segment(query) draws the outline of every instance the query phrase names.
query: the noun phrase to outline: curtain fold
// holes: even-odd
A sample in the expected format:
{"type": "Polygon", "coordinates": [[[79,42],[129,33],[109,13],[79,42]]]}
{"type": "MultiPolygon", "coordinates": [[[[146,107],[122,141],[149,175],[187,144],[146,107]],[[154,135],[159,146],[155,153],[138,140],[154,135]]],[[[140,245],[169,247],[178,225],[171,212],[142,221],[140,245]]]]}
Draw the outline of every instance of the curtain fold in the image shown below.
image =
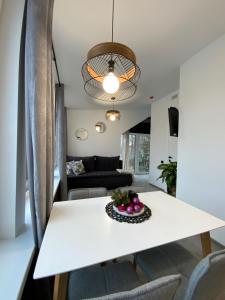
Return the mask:
{"type": "Polygon", "coordinates": [[[122,153],[121,157],[122,155],[123,165],[123,169],[128,170],[129,170],[129,133],[127,132],[122,135],[122,153]]]}
{"type": "Polygon", "coordinates": [[[56,156],[57,160],[57,164],[59,171],[60,179],[60,183],[61,201],[63,201],[67,200],[67,185],[66,164],[66,151],[67,137],[66,110],[64,106],[64,85],[62,84],[56,84],[55,89],[56,94],[55,100],[56,98],[56,144],[57,154],[56,156]]]}
{"type": "Polygon", "coordinates": [[[26,125],[26,142],[27,164],[31,211],[35,243],[37,247],[40,247],[53,201],[53,185],[54,163],[54,147],[55,109],[54,96],[52,84],[52,34],[53,0],[27,0],[27,8],[25,50],[25,103],[26,125]]]}

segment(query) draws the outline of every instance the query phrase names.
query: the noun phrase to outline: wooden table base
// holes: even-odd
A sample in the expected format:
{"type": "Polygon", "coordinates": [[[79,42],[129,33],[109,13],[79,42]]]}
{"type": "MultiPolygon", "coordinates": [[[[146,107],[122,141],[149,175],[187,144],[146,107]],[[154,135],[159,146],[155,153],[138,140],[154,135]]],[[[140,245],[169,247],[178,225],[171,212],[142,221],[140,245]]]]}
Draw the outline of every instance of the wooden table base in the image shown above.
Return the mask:
{"type": "Polygon", "coordinates": [[[203,257],[204,257],[211,253],[212,251],[211,247],[211,243],[210,232],[206,232],[201,234],[200,235],[202,247],[202,249],[203,257]]]}
{"type": "Polygon", "coordinates": [[[53,300],[66,300],[67,294],[68,281],[68,277],[69,273],[64,273],[55,276],[54,289],[53,296],[53,300]]]}

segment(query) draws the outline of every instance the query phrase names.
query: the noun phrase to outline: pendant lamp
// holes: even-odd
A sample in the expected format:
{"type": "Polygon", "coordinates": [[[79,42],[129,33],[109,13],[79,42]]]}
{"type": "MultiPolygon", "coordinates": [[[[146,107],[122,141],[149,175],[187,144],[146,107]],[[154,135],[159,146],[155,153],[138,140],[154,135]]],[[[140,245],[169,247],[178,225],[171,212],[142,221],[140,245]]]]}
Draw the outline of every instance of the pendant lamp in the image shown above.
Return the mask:
{"type": "Polygon", "coordinates": [[[112,35],[111,42],[106,42],[96,45],[90,49],[87,55],[87,60],[83,65],[81,70],[84,83],[84,89],[88,95],[99,100],[107,102],[112,102],[112,97],[117,101],[126,100],[134,95],[137,89],[137,85],[140,75],[140,69],[136,63],[136,57],[134,52],[127,46],[123,44],[114,42],[114,0],[113,0],[112,11],[112,35]]]}

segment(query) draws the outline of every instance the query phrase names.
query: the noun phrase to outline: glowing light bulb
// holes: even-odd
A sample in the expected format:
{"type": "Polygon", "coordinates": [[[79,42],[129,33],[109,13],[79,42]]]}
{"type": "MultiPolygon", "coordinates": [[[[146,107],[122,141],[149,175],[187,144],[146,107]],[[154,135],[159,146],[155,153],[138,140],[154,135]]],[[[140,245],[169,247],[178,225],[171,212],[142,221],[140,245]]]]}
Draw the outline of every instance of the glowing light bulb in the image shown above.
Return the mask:
{"type": "Polygon", "coordinates": [[[115,121],[116,119],[116,118],[115,114],[111,114],[110,117],[110,121],[115,121]]]}
{"type": "Polygon", "coordinates": [[[113,72],[109,72],[108,75],[106,75],[103,81],[103,89],[104,89],[106,93],[111,94],[113,94],[117,92],[119,88],[120,85],[119,80],[114,74],[113,72]]]}

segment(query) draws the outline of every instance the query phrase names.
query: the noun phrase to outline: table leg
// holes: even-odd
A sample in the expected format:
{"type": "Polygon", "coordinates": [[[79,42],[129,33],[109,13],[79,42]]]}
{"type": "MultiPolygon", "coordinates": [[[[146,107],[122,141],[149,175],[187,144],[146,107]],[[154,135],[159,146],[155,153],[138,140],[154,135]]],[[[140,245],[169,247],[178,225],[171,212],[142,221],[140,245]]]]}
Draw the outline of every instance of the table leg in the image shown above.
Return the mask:
{"type": "Polygon", "coordinates": [[[211,243],[210,232],[206,232],[201,234],[200,235],[202,247],[202,252],[204,257],[211,253],[212,251],[211,247],[211,243]]]}
{"type": "Polygon", "coordinates": [[[136,258],[136,254],[133,254],[133,266],[135,270],[136,272],[137,270],[137,265],[136,258]]]}
{"type": "Polygon", "coordinates": [[[54,285],[53,300],[66,300],[67,293],[68,279],[68,274],[70,273],[61,273],[63,274],[56,275],[55,278],[54,285]]]}

